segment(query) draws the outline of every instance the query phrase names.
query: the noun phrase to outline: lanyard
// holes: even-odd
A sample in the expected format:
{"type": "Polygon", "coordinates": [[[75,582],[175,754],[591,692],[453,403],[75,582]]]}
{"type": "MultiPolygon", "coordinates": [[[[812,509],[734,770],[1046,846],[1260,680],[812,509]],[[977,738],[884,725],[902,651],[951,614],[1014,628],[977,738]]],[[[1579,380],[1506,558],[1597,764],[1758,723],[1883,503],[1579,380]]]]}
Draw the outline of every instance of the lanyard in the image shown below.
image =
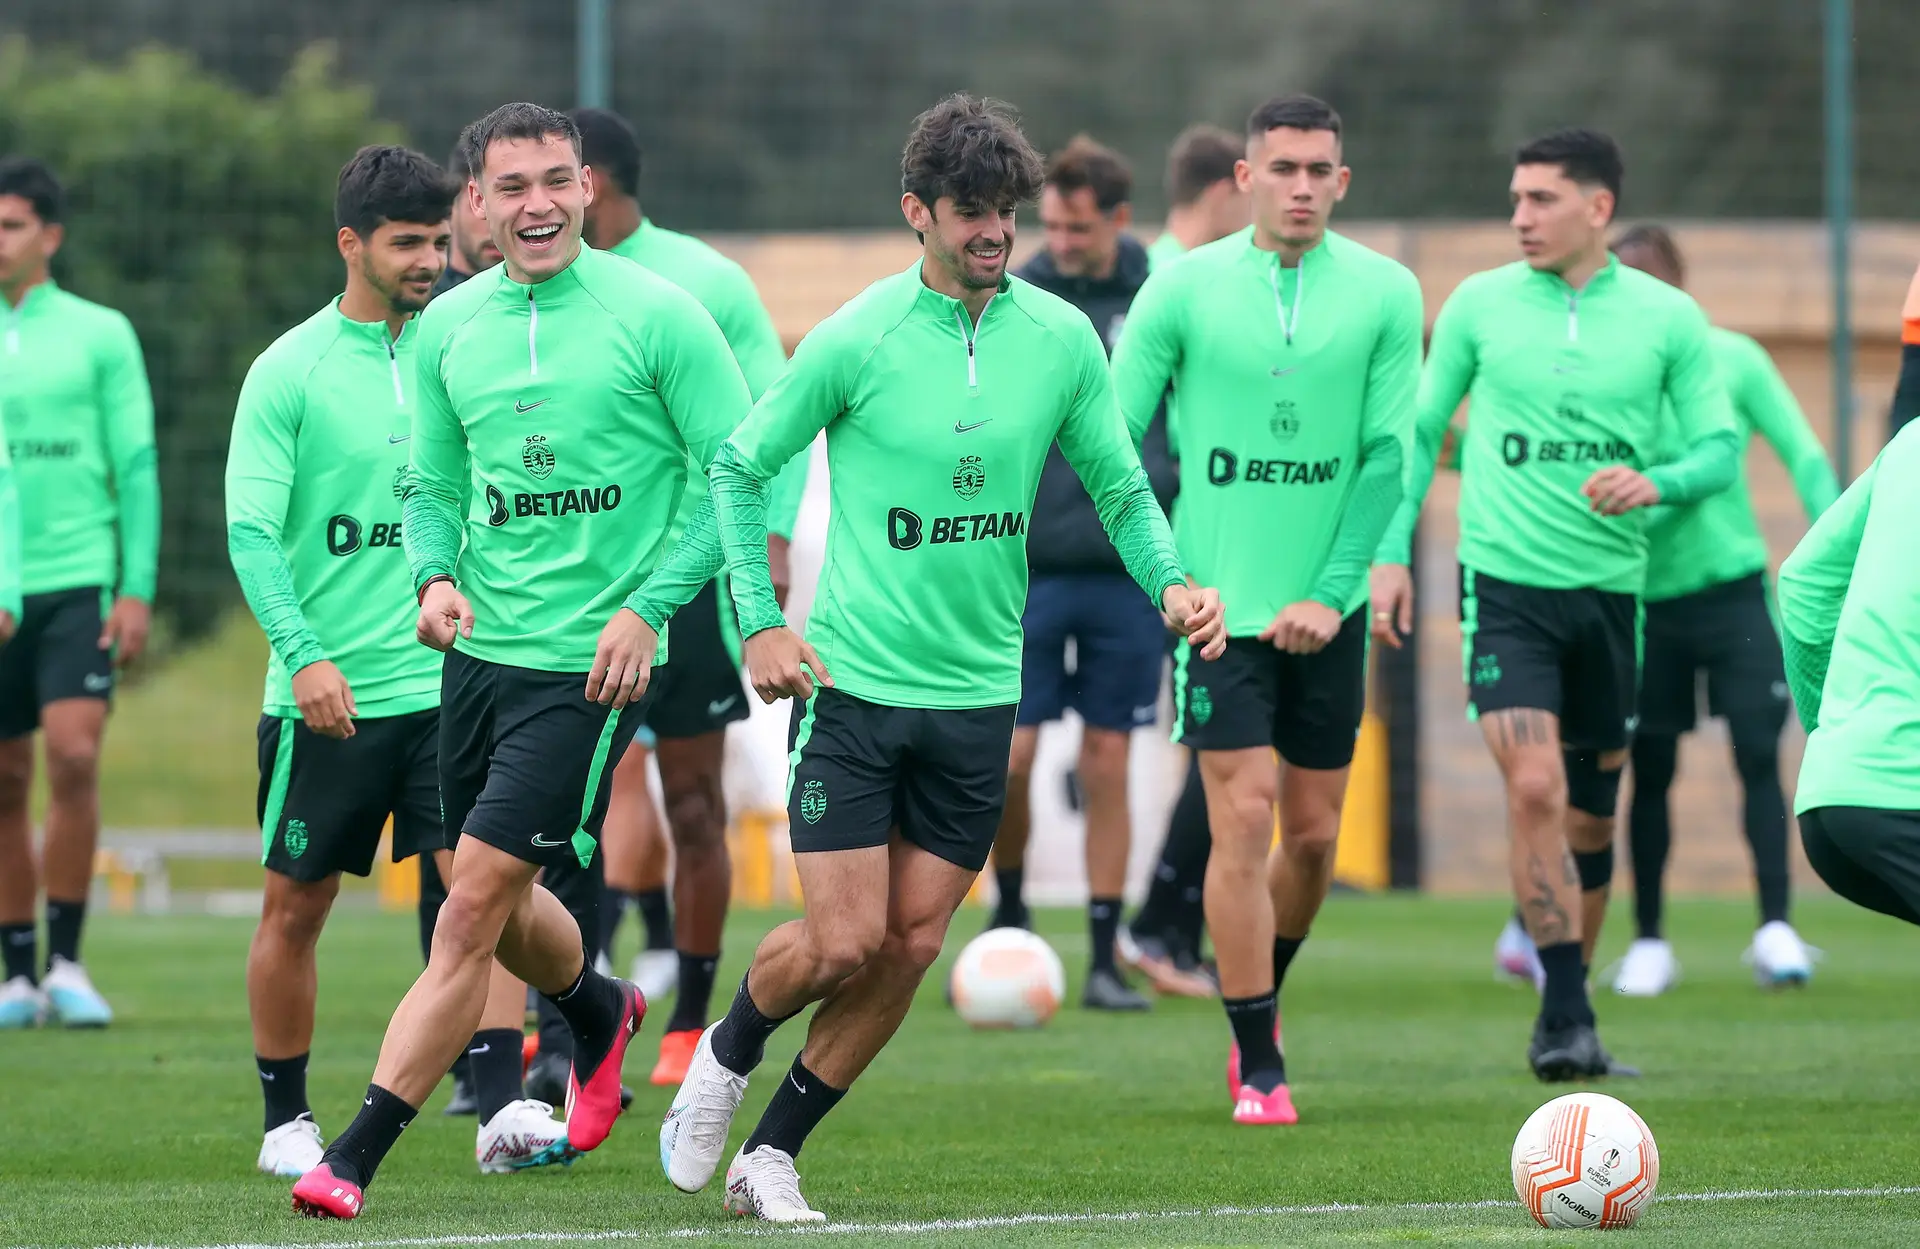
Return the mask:
{"type": "Polygon", "coordinates": [[[1304,299],[1304,255],[1297,269],[1295,302],[1290,316],[1281,294],[1280,271],[1281,267],[1280,258],[1276,253],[1270,275],[1279,322],[1284,334],[1287,345],[1292,345],[1300,309],[1304,299]]]}

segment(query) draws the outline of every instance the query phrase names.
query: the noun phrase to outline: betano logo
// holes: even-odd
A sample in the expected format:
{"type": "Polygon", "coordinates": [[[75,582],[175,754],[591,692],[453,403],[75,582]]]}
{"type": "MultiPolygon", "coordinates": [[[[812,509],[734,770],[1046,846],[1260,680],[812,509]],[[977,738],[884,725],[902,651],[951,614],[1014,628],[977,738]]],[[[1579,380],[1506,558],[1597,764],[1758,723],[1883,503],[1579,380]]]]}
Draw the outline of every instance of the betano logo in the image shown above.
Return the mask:
{"type": "Polygon", "coordinates": [[[897,550],[913,550],[925,542],[935,545],[1025,536],[1025,512],[1006,511],[934,517],[930,529],[918,514],[906,508],[894,507],[888,512],[888,542],[897,550]]]}
{"type": "Polygon", "coordinates": [[[335,514],[327,523],[326,536],[328,549],[331,554],[342,557],[350,555],[361,549],[363,545],[369,548],[386,548],[399,549],[402,545],[402,523],[398,521],[373,523],[370,527],[348,514],[335,514]]]}

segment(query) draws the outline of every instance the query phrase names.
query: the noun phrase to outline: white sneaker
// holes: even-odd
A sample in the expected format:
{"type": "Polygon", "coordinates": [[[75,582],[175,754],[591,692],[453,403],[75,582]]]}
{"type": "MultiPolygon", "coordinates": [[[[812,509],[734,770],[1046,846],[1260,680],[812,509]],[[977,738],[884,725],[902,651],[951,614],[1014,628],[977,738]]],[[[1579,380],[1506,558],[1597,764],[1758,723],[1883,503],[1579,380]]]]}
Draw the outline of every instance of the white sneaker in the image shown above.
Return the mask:
{"type": "Polygon", "coordinates": [[[632,962],[630,980],[640,989],[643,996],[649,1003],[661,1000],[676,988],[678,975],[678,954],[673,949],[661,950],[648,949],[637,954],[632,962]]]}
{"type": "Polygon", "coordinates": [[[265,1133],[257,1160],[257,1168],[266,1174],[298,1179],[320,1164],[324,1153],[321,1132],[310,1113],[303,1113],[296,1118],[265,1133]]]}
{"type": "Polygon", "coordinates": [[[1518,919],[1510,916],[1497,939],[1495,951],[1495,977],[1530,983],[1539,991],[1544,985],[1545,975],[1534,942],[1518,919]]]}
{"type": "Polygon", "coordinates": [[[501,1174],[551,1164],[570,1165],[578,1155],[569,1145],[567,1124],[554,1118],[552,1104],[528,1099],[521,1099],[507,1104],[477,1130],[475,1157],[482,1174],[501,1174]]]}
{"type": "Polygon", "coordinates": [[[82,964],[56,956],[40,987],[49,1004],[49,1018],[68,1028],[104,1027],[112,1021],[113,1013],[109,1005],[93,986],[82,964]]]}
{"type": "Polygon", "coordinates": [[[717,1023],[703,1031],[684,1078],[663,1121],[660,1132],[660,1158],[665,1175],[676,1188],[689,1193],[700,1191],[709,1183],[721,1160],[732,1120],[746,1091],[748,1079],[723,1067],[713,1054],[712,1039],[717,1023]]]}
{"type": "Polygon", "coordinates": [[[1742,960],[1753,969],[1756,981],[1763,988],[1802,987],[1811,979],[1813,962],[1820,957],[1821,952],[1807,945],[1786,921],[1771,921],[1758,929],[1742,960]]]}
{"type": "Polygon", "coordinates": [[[725,1208],[731,1215],[756,1217],[765,1221],[784,1224],[826,1222],[826,1215],[809,1207],[799,1190],[799,1178],[789,1155],[769,1145],[762,1145],[749,1154],[743,1148],[731,1164],[727,1177],[725,1208]]]}
{"type": "Polygon", "coordinates": [[[1615,992],[1625,996],[1652,997],[1661,995],[1680,980],[1680,967],[1669,943],[1665,939],[1641,938],[1633,941],[1618,966],[1613,985],[1615,992]]]}
{"type": "Polygon", "coordinates": [[[0,985],[0,1030],[36,1028],[45,1020],[48,1008],[46,999],[39,988],[25,976],[14,976],[0,985]]]}

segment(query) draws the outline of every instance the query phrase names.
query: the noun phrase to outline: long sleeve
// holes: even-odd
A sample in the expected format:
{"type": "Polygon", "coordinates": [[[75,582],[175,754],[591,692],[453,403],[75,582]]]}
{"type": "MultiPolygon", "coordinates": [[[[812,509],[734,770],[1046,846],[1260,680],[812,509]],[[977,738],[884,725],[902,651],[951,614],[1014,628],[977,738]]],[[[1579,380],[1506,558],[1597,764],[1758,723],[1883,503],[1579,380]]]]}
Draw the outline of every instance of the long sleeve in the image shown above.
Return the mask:
{"type": "Polygon", "coordinates": [[[1085,338],[1077,345],[1081,359],[1077,393],[1056,438],[1062,453],[1088,490],[1101,522],[1131,576],[1158,609],[1166,588],[1186,582],[1168,522],[1155,497],[1136,449],[1137,443],[1119,409],[1104,354],[1090,322],[1084,322],[1085,338]]]}
{"type": "MultiPolygon", "coordinates": [[[[733,352],[748,389],[751,402],[757,402],[786,369],[788,357],[775,324],[747,273],[738,271],[738,288],[720,306],[719,326],[733,352]]],[[[802,454],[794,456],[772,482],[767,508],[767,525],[769,532],[791,541],[806,486],[810,456],[802,454]]]]}
{"type": "Polygon", "coordinates": [[[1810,733],[1816,727],[1832,646],[1866,523],[1873,484],[1878,468],[1878,460],[1823,513],[1782,565],[1778,581],[1777,598],[1786,671],[1801,722],[1810,733]]]}
{"type": "Polygon", "coordinates": [[[1408,565],[1412,562],[1412,536],[1433,478],[1450,423],[1473,382],[1478,367],[1477,346],[1470,308],[1458,290],[1445,303],[1435,321],[1428,356],[1418,384],[1412,442],[1403,495],[1374,556],[1376,563],[1408,565]]]}
{"type": "Polygon", "coordinates": [[[1810,522],[1818,518],[1839,497],[1839,486],[1831,463],[1782,375],[1762,347],[1750,343],[1751,358],[1732,397],[1738,408],[1773,448],[1787,469],[1810,522]]]}
{"type": "Polygon", "coordinates": [[[1689,300],[1684,311],[1676,316],[1668,330],[1665,386],[1681,445],[1689,449],[1679,460],[1651,467],[1645,474],[1659,490],[1661,503],[1680,504],[1696,502],[1726,489],[1739,477],[1739,450],[1728,390],[1714,364],[1706,316],[1689,300]]]}
{"type": "MultiPolygon", "coordinates": [[[[465,433],[454,412],[440,371],[442,342],[422,340],[417,349],[415,406],[412,414],[410,464],[403,496],[402,539],[413,585],[418,589],[429,577],[455,574],[464,541],[465,518],[471,489],[469,453],[465,433]]],[[[423,331],[432,318],[421,318],[423,331]]]]}
{"type": "Polygon", "coordinates": [[[1711,433],[1698,442],[1680,459],[1651,468],[1646,475],[1660,492],[1660,503],[1681,504],[1693,503],[1725,490],[1736,479],[1739,469],[1738,437],[1729,430],[1711,433]]]}
{"type": "Polygon", "coordinates": [[[10,613],[17,628],[23,612],[22,571],[22,537],[20,504],[17,484],[12,470],[4,424],[4,415],[0,413],[0,609],[10,613]]]}
{"type": "MultiPolygon", "coordinates": [[[[1182,287],[1174,276],[1178,267],[1152,275],[1140,289],[1129,311],[1111,361],[1112,390],[1134,447],[1138,449],[1179,365],[1182,351],[1178,313],[1182,287]]],[[[1170,453],[1176,455],[1179,444],[1177,408],[1171,399],[1167,406],[1167,428],[1170,453]]]]}
{"type": "Polygon", "coordinates": [[[1370,361],[1362,419],[1359,460],[1352,489],[1330,546],[1327,561],[1311,596],[1313,600],[1344,614],[1365,579],[1374,556],[1405,495],[1406,446],[1411,440],[1420,374],[1420,358],[1424,311],[1418,282],[1409,272],[1390,297],[1370,361]]]}
{"type": "Polygon", "coordinates": [[[97,383],[117,504],[120,553],[120,594],[151,603],[156,589],[161,524],[161,503],[155,442],[153,404],[140,343],[130,323],[120,317],[111,345],[98,365],[97,383]]]}
{"type": "Polygon", "coordinates": [[[720,572],[725,562],[725,551],[719,539],[713,496],[711,491],[695,509],[680,537],[641,587],[628,596],[623,605],[637,614],[657,633],[664,629],[671,616],[694,598],[702,588],[720,572]]]}
{"type": "Polygon", "coordinates": [[[808,479],[811,457],[807,449],[791,458],[770,485],[767,506],[767,526],[770,533],[791,541],[797,522],[808,479]]]}
{"type": "Polygon", "coordinates": [[[225,474],[225,496],[229,558],[247,604],[290,674],[327,657],[303,612],[282,543],[284,524],[291,496],[297,457],[297,436],[304,408],[297,387],[267,364],[257,361],[243,385],[236,410],[225,474]]]}

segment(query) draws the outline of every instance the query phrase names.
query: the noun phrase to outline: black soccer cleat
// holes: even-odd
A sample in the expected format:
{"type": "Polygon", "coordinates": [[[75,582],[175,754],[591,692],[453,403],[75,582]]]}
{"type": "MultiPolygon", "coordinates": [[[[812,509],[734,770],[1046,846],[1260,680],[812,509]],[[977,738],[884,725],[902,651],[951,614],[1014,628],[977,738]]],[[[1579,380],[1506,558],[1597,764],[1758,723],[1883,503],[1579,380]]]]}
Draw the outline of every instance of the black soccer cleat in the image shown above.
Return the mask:
{"type": "Polygon", "coordinates": [[[1149,1010],[1151,1005],[1148,999],[1127,984],[1116,971],[1104,968],[1091,970],[1084,986],[1081,1005],[1084,1009],[1117,1012],[1135,1012],[1149,1010]]]}
{"type": "Polygon", "coordinates": [[[453,1083],[453,1090],[449,1101],[442,1113],[446,1116],[475,1116],[478,1112],[477,1096],[471,1078],[464,1071],[456,1070],[452,1073],[453,1083]]]}
{"type": "Polygon", "coordinates": [[[1533,1072],[1543,1082],[1566,1082],[1603,1077],[1609,1073],[1610,1060],[1592,1024],[1572,1023],[1550,1027],[1541,1019],[1536,1024],[1528,1055],[1533,1072]]]}

